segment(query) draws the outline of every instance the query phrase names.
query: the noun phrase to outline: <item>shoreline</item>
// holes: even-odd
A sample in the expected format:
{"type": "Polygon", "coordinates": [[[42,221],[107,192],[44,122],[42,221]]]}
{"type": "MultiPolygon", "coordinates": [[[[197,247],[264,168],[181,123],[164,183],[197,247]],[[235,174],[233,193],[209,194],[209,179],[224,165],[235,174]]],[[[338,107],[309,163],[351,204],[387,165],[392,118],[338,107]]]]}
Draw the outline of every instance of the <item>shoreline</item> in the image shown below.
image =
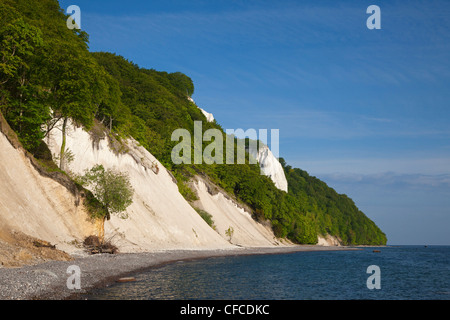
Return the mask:
{"type": "Polygon", "coordinates": [[[104,287],[115,282],[121,278],[179,261],[188,261],[227,256],[274,254],[286,254],[298,252],[351,250],[361,250],[355,247],[334,246],[299,245],[298,246],[276,247],[243,247],[228,249],[176,249],[137,253],[100,254],[77,258],[69,261],[49,261],[44,263],[16,268],[0,268],[0,300],[78,300],[83,299],[83,295],[94,289],[104,287]],[[67,284],[68,279],[73,273],[67,270],[69,266],[78,266],[80,271],[80,289],[68,289],[67,284]]]}

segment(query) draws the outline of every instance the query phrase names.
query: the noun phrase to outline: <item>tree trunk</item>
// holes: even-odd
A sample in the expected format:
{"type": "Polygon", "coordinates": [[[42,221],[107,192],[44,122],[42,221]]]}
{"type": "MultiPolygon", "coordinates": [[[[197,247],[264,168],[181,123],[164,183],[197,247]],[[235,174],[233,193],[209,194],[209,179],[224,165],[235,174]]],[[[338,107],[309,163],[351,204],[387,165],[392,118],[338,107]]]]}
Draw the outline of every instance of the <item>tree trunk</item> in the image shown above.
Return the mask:
{"type": "Polygon", "coordinates": [[[24,72],[21,77],[19,81],[20,88],[19,103],[20,108],[19,125],[19,132],[22,133],[23,115],[24,108],[23,107],[23,91],[21,90],[24,86],[26,82],[25,72],[24,72]]]}
{"type": "Polygon", "coordinates": [[[62,141],[60,153],[60,169],[64,171],[65,171],[65,155],[66,137],[66,133],[67,117],[64,117],[63,121],[62,134],[62,141]]]}
{"type": "Polygon", "coordinates": [[[98,218],[96,222],[97,235],[101,246],[104,242],[105,230],[104,226],[106,218],[106,216],[104,217],[98,218]]]}
{"type": "Polygon", "coordinates": [[[104,243],[105,231],[105,224],[106,216],[102,218],[101,225],[99,226],[101,226],[99,234],[99,238],[102,245],[104,243]]]}

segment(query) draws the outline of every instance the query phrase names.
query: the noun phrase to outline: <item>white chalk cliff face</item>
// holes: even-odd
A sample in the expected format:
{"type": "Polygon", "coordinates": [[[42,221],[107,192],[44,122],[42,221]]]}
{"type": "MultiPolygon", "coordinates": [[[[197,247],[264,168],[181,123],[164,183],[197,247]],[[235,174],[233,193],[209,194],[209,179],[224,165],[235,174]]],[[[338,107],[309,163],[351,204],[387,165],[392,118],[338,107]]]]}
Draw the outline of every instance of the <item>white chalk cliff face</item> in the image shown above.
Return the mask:
{"type": "Polygon", "coordinates": [[[198,199],[195,204],[199,208],[211,214],[215,227],[216,231],[224,237],[228,239],[225,232],[229,228],[233,228],[233,234],[231,238],[231,242],[236,245],[250,247],[265,247],[285,245],[289,245],[289,241],[280,240],[275,237],[270,225],[264,225],[255,221],[247,211],[225,195],[220,191],[212,192],[216,194],[210,192],[206,184],[200,177],[194,183],[194,187],[198,196],[198,199]]]}
{"type": "MultiPolygon", "coordinates": [[[[214,117],[213,114],[208,112],[201,108],[197,106],[199,108],[206,118],[208,122],[212,122],[214,121],[214,117]]],[[[191,97],[187,97],[189,98],[187,99],[195,104],[195,102],[191,97]]]]}
{"type": "Polygon", "coordinates": [[[318,241],[317,245],[326,246],[342,246],[342,240],[334,236],[332,236],[328,234],[324,235],[318,235],[318,241]]]}
{"type": "Polygon", "coordinates": [[[283,191],[288,192],[288,185],[284,171],[281,164],[266,145],[261,146],[257,149],[254,148],[252,144],[250,144],[249,152],[258,162],[260,166],[262,173],[267,176],[271,178],[277,188],[283,191]]]}
{"type": "Polygon", "coordinates": [[[208,122],[212,122],[214,121],[214,117],[213,114],[209,113],[203,109],[201,107],[200,109],[205,116],[208,122]]]}
{"type": "MultiPolygon", "coordinates": [[[[170,174],[154,156],[132,139],[128,139],[122,142],[125,153],[117,154],[110,147],[107,137],[94,142],[89,133],[72,125],[68,125],[66,147],[73,154],[74,158],[68,165],[68,169],[77,174],[83,174],[85,170],[99,164],[103,165],[106,169],[114,169],[128,174],[134,191],[133,202],[126,210],[127,219],[112,215],[110,220],[105,222],[105,239],[113,238],[112,242],[116,244],[121,252],[134,252],[164,249],[181,249],[224,248],[231,247],[228,242],[209,227],[178,191],[177,185],[170,174]]],[[[62,140],[60,131],[54,129],[46,140],[52,154],[59,155],[62,140]]]]}
{"type": "MultiPolygon", "coordinates": [[[[80,200],[60,184],[51,178],[40,175],[20,148],[14,148],[2,132],[0,132],[0,234],[5,230],[21,232],[33,237],[47,241],[55,245],[59,249],[71,254],[80,250],[72,244],[74,240],[81,242],[86,237],[96,232],[96,225],[90,222],[89,216],[83,206],[76,204],[80,200]]],[[[0,236],[0,245],[2,240],[0,236]]]]}
{"type": "MultiPolygon", "coordinates": [[[[234,244],[247,247],[281,245],[276,239],[270,227],[264,227],[252,219],[249,214],[245,213],[230,200],[225,199],[222,195],[213,196],[205,192],[205,186],[198,183],[195,187],[199,196],[201,207],[209,212],[217,223],[218,229],[214,230],[207,224],[179,192],[173,177],[153,155],[131,138],[123,141],[125,153],[119,154],[112,151],[107,138],[100,139],[95,143],[89,133],[72,125],[68,125],[66,147],[74,156],[74,161],[68,164],[68,169],[75,173],[80,174],[98,164],[102,164],[106,169],[111,168],[127,173],[134,190],[133,203],[126,209],[127,219],[122,218],[112,215],[110,220],[105,222],[105,239],[111,238],[121,252],[133,252],[172,249],[221,249],[234,248],[234,244]],[[231,225],[235,229],[232,244],[224,233],[231,225]]],[[[45,139],[53,155],[59,155],[62,140],[60,131],[55,130],[45,139]]]]}

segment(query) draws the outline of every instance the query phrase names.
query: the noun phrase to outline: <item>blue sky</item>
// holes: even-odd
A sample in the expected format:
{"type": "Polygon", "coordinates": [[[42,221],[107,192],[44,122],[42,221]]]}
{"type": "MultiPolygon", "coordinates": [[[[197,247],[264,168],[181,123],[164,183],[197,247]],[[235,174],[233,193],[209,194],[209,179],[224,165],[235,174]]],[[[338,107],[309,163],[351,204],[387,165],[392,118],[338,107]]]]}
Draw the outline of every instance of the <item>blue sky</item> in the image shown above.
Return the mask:
{"type": "Polygon", "coordinates": [[[450,18],[450,1],[284,1],[205,1],[105,1],[65,0],[60,2],[62,9],[76,3],[81,9],[81,27],[90,34],[90,51],[108,51],[121,55],[142,67],[171,72],[180,71],[191,77],[195,85],[194,99],[199,106],[212,113],[224,129],[280,129],[280,154],[290,165],[303,169],[325,181],[340,193],[346,193],[387,235],[389,244],[450,244],[450,18]],[[381,10],[381,30],[369,30],[366,26],[367,6],[377,4],[381,10]]]}

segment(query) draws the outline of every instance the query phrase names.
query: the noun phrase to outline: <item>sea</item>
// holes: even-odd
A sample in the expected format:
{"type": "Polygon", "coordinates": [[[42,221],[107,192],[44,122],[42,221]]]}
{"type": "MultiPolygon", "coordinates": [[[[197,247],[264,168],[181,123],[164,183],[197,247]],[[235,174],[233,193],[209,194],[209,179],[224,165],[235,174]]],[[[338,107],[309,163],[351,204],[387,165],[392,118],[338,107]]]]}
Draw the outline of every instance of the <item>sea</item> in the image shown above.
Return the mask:
{"type": "Polygon", "coordinates": [[[450,246],[419,245],[413,246],[361,247],[356,250],[298,252],[286,254],[216,257],[202,260],[176,262],[135,274],[136,282],[115,283],[103,288],[96,289],[84,295],[82,299],[93,300],[318,300],[450,300],[450,246]]]}

